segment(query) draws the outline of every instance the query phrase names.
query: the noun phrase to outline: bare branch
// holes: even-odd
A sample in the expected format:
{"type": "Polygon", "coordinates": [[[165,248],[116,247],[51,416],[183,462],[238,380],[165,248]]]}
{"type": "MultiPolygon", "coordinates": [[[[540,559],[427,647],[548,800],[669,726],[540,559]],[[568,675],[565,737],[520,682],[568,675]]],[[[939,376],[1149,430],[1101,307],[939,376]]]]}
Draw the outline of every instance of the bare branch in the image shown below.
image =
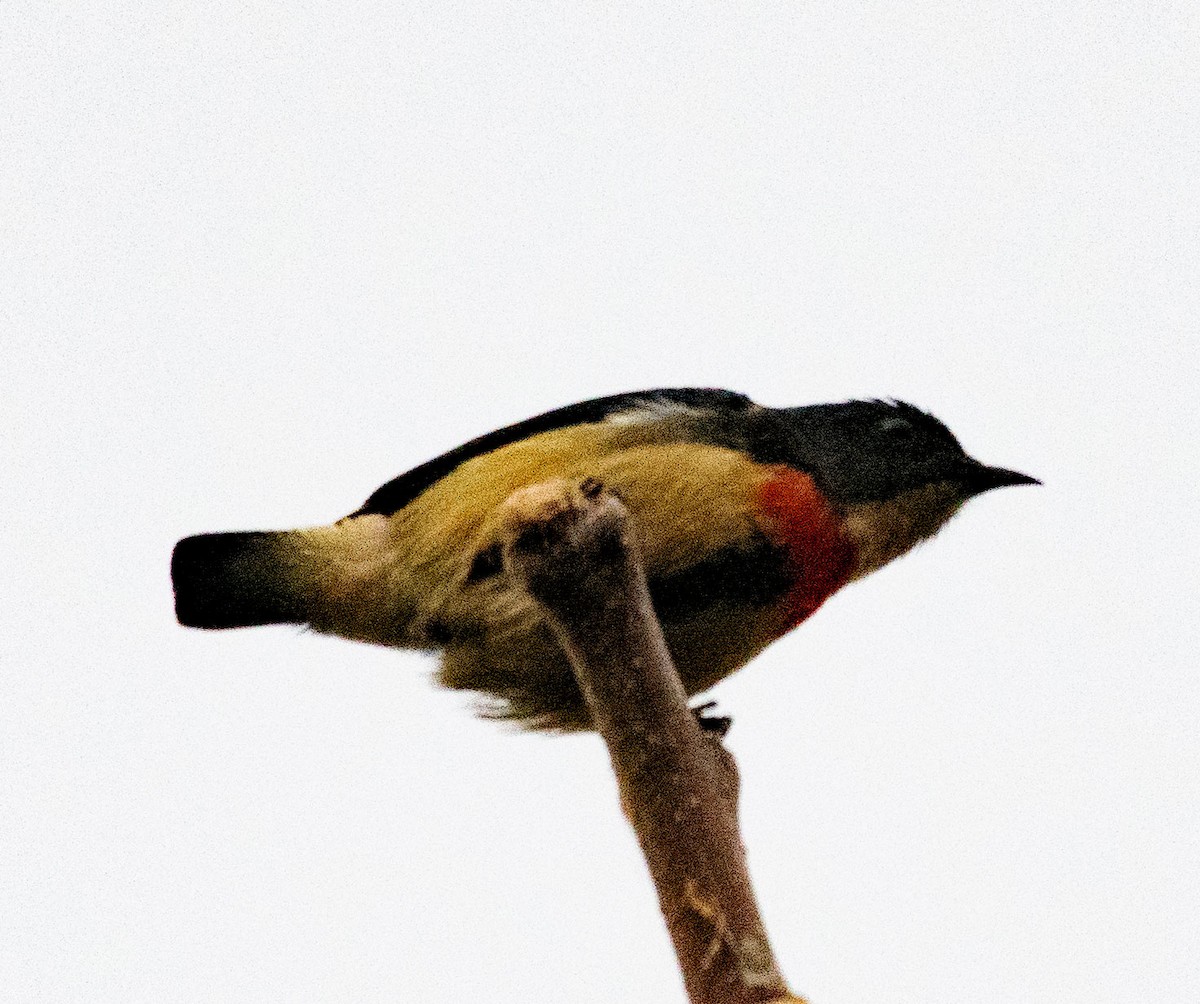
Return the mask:
{"type": "Polygon", "coordinates": [[[594,480],[579,485],[559,480],[522,489],[507,501],[504,514],[505,560],[508,570],[543,607],[570,658],[593,722],[608,746],[625,811],[635,830],[650,869],[692,1004],[744,1004],[771,1001],[804,1002],[788,993],[763,928],[750,884],[736,818],[737,771],[733,759],[716,736],[702,730],[687,706],[687,696],[672,662],[650,600],[644,571],[623,504],[594,480]]]}

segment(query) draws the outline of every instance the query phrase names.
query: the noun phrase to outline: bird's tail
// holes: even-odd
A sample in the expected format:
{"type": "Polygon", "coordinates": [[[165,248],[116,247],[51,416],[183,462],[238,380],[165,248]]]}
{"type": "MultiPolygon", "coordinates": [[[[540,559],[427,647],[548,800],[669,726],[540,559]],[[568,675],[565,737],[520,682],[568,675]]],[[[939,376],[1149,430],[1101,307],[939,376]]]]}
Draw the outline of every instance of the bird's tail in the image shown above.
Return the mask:
{"type": "Polygon", "coordinates": [[[190,536],[179,541],[172,554],[171,570],[177,620],[184,626],[215,629],[282,623],[304,623],[308,618],[304,596],[297,576],[294,549],[289,543],[290,532],[233,532],[190,536]]]}

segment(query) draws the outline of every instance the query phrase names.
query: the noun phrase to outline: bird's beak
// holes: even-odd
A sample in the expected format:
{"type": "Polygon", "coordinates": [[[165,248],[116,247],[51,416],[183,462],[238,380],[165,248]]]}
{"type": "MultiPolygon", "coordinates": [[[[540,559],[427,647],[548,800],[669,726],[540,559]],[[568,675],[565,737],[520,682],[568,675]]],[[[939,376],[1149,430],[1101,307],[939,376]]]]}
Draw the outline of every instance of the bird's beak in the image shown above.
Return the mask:
{"type": "Polygon", "coordinates": [[[973,496],[1000,487],[1023,485],[1041,485],[1041,481],[1033,477],[1011,470],[999,467],[995,467],[972,461],[964,473],[963,483],[968,495],[973,496]]]}

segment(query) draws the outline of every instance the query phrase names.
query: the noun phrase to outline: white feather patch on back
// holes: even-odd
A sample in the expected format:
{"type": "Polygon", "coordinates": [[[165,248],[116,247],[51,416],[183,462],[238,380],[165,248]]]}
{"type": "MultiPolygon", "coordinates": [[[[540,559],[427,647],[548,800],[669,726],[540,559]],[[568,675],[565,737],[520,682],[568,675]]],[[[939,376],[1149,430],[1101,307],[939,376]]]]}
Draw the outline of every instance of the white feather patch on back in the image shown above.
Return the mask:
{"type": "Polygon", "coordinates": [[[662,398],[649,398],[627,410],[609,416],[604,420],[611,425],[626,426],[651,423],[672,418],[685,417],[701,417],[704,413],[703,409],[662,398]]]}

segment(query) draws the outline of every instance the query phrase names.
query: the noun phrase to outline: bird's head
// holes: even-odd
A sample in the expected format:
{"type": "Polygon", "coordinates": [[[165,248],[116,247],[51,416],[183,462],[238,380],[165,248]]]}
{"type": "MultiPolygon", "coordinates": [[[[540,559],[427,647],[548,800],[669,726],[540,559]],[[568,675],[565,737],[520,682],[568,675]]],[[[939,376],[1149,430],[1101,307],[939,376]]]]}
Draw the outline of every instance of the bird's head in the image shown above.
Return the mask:
{"type": "Polygon", "coordinates": [[[843,514],[847,531],[856,541],[861,555],[856,577],[875,569],[937,531],[968,499],[997,487],[1040,483],[1037,479],[1009,469],[987,465],[968,455],[948,428],[935,417],[906,402],[869,400],[783,409],[778,446],[782,460],[809,473],[831,504],[843,514]]]}

